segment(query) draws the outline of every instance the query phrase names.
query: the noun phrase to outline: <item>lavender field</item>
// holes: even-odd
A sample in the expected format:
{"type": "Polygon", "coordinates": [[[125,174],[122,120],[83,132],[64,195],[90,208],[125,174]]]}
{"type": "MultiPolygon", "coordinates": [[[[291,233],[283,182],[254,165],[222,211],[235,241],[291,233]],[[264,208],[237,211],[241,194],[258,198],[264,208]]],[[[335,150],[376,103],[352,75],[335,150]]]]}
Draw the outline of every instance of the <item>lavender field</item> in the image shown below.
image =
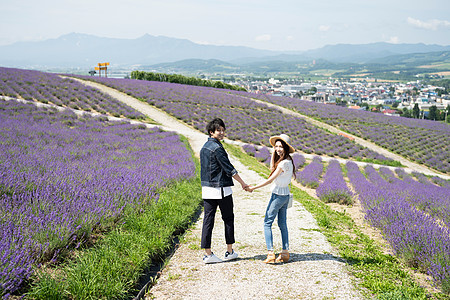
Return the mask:
{"type": "Polygon", "coordinates": [[[109,122],[104,118],[78,117],[68,110],[61,112],[51,109],[38,108],[34,105],[0,100],[0,282],[2,295],[15,292],[33,272],[34,268],[42,262],[56,259],[61,253],[78,247],[87,241],[90,235],[119,221],[123,211],[131,209],[137,212],[158,202],[158,189],[171,182],[194,177],[195,167],[190,152],[175,133],[146,128],[142,125],[131,125],[126,122],[109,122]]]}
{"type": "Polygon", "coordinates": [[[132,119],[143,119],[144,115],[113,98],[100,92],[96,89],[88,87],[80,83],[69,78],[63,78],[55,74],[47,73],[36,71],[0,67],[0,95],[5,96],[39,102],[53,104],[64,107],[86,111],[112,115],[116,117],[124,117],[132,119]]]}
{"type": "Polygon", "coordinates": [[[84,79],[93,80],[119,90],[129,95],[140,99],[163,110],[198,129],[204,131],[205,126],[212,117],[221,117],[227,125],[227,134],[228,138],[258,145],[268,145],[267,137],[284,132],[292,138],[293,146],[306,153],[314,153],[318,155],[326,155],[344,158],[351,158],[357,160],[377,160],[381,163],[391,164],[393,160],[357,144],[342,136],[329,133],[313,125],[298,117],[284,115],[281,111],[256,102],[235,92],[218,89],[161,82],[144,81],[138,80],[83,77],[84,79]]]}
{"type": "Polygon", "coordinates": [[[395,253],[402,258],[410,266],[428,274],[432,277],[436,285],[441,287],[446,294],[450,293],[450,225],[449,220],[450,198],[450,188],[442,187],[429,183],[421,183],[404,174],[403,180],[397,177],[387,169],[377,171],[369,166],[365,168],[365,176],[353,162],[347,163],[348,175],[350,182],[355,189],[366,213],[366,219],[376,227],[380,229],[384,237],[390,244],[395,253]]]}
{"type": "MultiPolygon", "coordinates": [[[[436,285],[441,287],[446,293],[450,293],[450,181],[430,179],[419,173],[407,174],[403,169],[397,168],[395,173],[383,166],[378,171],[368,164],[364,169],[364,175],[356,164],[350,161],[346,164],[347,174],[344,178],[341,165],[335,160],[329,161],[325,173],[322,177],[325,166],[320,157],[315,156],[310,162],[306,162],[303,156],[296,154],[294,160],[301,162],[297,173],[297,181],[307,187],[316,189],[317,196],[326,203],[331,202],[343,204],[352,204],[355,196],[361,201],[366,218],[369,222],[380,230],[395,252],[400,257],[410,266],[430,275],[436,285]],[[351,191],[350,186],[356,191],[356,195],[351,191]]],[[[266,149],[258,149],[253,145],[246,145],[242,148],[248,154],[257,158],[268,165],[270,161],[270,151],[266,149]]]]}
{"type": "MultiPolygon", "coordinates": [[[[5,294],[17,290],[41,262],[55,260],[64,252],[76,248],[85,243],[94,231],[116,224],[125,209],[132,209],[138,212],[149,205],[157,205],[159,188],[170,182],[193,177],[195,167],[189,152],[176,134],[122,122],[109,122],[106,118],[78,117],[68,110],[59,113],[56,109],[37,108],[33,105],[0,100],[0,216],[1,220],[0,267],[1,292],[5,294]]],[[[392,161],[339,135],[331,134],[306,122],[302,118],[284,115],[278,110],[251,100],[252,94],[160,82],[99,78],[86,78],[108,85],[157,107],[202,131],[212,117],[222,117],[227,125],[227,138],[249,143],[243,147],[246,152],[267,165],[270,161],[268,137],[282,132],[291,136],[293,146],[303,152],[317,155],[309,162],[299,152],[293,155],[297,178],[302,185],[315,189],[319,198],[326,202],[351,203],[356,196],[361,202],[369,222],[379,228],[396,253],[412,266],[432,276],[435,283],[450,292],[450,183],[439,177],[429,178],[419,173],[408,174],[400,167],[394,172],[387,168],[376,170],[368,165],[363,171],[350,161],[345,167],[334,161],[326,163],[319,157],[323,155],[365,161],[375,160],[389,165],[392,161]]],[[[356,132],[387,148],[399,149],[398,153],[405,149],[413,155],[423,156],[423,163],[448,174],[449,156],[448,125],[432,122],[435,126],[421,120],[390,118],[370,113],[363,117],[357,111],[341,112],[342,108],[312,103],[310,107],[299,108],[303,103],[291,103],[287,100],[276,104],[290,107],[352,133],[356,132]]],[[[136,119],[145,118],[142,114],[95,90],[69,79],[63,79],[56,75],[34,71],[0,68],[0,95],[20,98],[73,108],[136,119]]],[[[264,99],[275,102],[285,98],[264,99]]]]}
{"type": "Polygon", "coordinates": [[[373,142],[378,145],[404,157],[428,166],[444,173],[450,174],[450,127],[448,124],[427,120],[414,119],[399,117],[387,116],[376,113],[345,108],[333,105],[318,103],[285,97],[277,97],[261,95],[250,95],[265,101],[292,109],[300,113],[320,120],[342,130],[373,142]]]}

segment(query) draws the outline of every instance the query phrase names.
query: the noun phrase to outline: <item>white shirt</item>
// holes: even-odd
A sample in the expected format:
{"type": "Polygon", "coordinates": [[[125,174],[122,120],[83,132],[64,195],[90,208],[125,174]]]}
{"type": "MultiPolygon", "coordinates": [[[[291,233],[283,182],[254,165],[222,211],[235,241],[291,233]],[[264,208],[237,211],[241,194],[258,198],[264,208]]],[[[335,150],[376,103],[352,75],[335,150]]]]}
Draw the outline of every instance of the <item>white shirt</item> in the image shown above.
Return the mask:
{"type": "Polygon", "coordinates": [[[218,187],[214,187],[202,186],[202,199],[222,199],[222,188],[223,190],[223,197],[225,197],[232,194],[232,190],[231,186],[223,187],[224,188],[218,187]]]}
{"type": "Polygon", "coordinates": [[[290,191],[289,190],[289,184],[293,175],[293,165],[291,160],[285,159],[279,163],[278,168],[279,166],[282,170],[281,174],[274,180],[274,185],[272,191],[272,193],[280,195],[289,195],[290,191]]]}

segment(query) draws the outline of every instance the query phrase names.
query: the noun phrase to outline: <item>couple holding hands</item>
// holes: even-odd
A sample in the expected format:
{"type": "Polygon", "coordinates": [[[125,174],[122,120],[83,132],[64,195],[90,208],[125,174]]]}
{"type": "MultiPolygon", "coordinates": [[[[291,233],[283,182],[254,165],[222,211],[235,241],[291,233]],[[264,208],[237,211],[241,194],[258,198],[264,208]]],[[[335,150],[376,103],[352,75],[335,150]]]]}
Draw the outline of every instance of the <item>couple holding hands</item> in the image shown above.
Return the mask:
{"type": "Polygon", "coordinates": [[[206,129],[209,135],[208,141],[204,145],[200,152],[202,196],[204,207],[204,216],[201,241],[201,247],[206,251],[202,261],[207,264],[237,259],[238,255],[233,249],[234,240],[234,218],[232,193],[233,179],[239,182],[244,190],[249,192],[275,182],[266,211],[264,222],[264,234],[268,252],[267,257],[263,262],[268,263],[287,262],[289,258],[289,250],[288,231],[286,221],[287,210],[289,199],[289,184],[294,173],[294,164],[290,154],[296,151],[291,145],[289,137],[284,134],[271,137],[269,141],[274,149],[271,158],[270,168],[271,172],[269,178],[256,186],[250,186],[245,183],[229,160],[227,154],[220,141],[224,140],[225,130],[225,124],[222,119],[217,118],[208,123],[206,129]],[[225,237],[227,248],[223,261],[211,251],[211,240],[217,206],[219,207],[225,227],[225,237]],[[282,250],[277,258],[273,248],[272,224],[277,216],[282,239],[282,250]]]}

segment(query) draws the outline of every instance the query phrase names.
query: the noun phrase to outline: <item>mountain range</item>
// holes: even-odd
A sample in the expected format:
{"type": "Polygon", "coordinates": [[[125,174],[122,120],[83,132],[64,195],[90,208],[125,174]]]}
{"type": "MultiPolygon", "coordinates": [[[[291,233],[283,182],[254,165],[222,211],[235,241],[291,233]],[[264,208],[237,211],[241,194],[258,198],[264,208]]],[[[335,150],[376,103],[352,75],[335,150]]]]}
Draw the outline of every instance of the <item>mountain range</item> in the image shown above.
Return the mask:
{"type": "Polygon", "coordinates": [[[144,66],[182,61],[198,64],[219,63],[222,67],[228,65],[238,65],[273,61],[290,63],[295,62],[308,62],[321,59],[334,63],[364,63],[381,59],[389,56],[442,51],[450,51],[450,46],[418,44],[404,44],[376,43],[355,45],[349,44],[328,45],[321,48],[304,51],[272,51],[240,46],[221,46],[197,44],[188,40],[159,36],[145,35],[135,39],[127,39],[109,38],[77,33],[70,33],[55,39],[33,42],[18,42],[10,45],[0,46],[0,66],[10,67],[44,69],[65,68],[93,68],[100,62],[110,62],[112,66],[127,68],[137,68],[144,66]]]}

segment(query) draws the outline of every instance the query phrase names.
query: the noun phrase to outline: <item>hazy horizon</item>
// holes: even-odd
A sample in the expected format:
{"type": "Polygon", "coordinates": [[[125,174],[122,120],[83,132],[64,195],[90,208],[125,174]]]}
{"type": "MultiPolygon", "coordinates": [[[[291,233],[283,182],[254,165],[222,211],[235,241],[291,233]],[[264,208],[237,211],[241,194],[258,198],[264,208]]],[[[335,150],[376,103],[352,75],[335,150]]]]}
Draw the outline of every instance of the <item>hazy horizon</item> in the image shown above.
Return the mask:
{"type": "MultiPolygon", "coordinates": [[[[56,37],[43,40],[33,40],[17,41],[10,44],[4,45],[0,45],[0,46],[7,46],[22,42],[38,42],[59,39],[66,36],[73,34],[77,34],[94,36],[100,38],[109,38],[116,39],[133,40],[138,39],[144,37],[145,35],[149,35],[157,37],[174,38],[169,36],[159,35],[159,36],[148,33],[143,34],[142,36],[130,38],[108,37],[97,35],[89,33],[75,32],[69,32],[56,37]]],[[[392,43],[388,41],[386,42],[381,41],[381,42],[355,43],[346,43],[326,44],[317,48],[313,48],[301,50],[274,50],[272,51],[287,52],[301,52],[310,50],[314,50],[320,48],[328,46],[345,45],[366,45],[378,43],[403,44],[420,44],[431,45],[446,46],[450,46],[450,44],[445,44],[431,43],[429,44],[420,42],[414,43],[392,43]]],[[[194,43],[205,45],[218,46],[231,46],[242,47],[240,46],[252,48],[259,50],[269,50],[267,49],[258,48],[242,45],[224,45],[204,44],[195,42],[185,38],[175,38],[177,39],[188,40],[194,43]]]]}

